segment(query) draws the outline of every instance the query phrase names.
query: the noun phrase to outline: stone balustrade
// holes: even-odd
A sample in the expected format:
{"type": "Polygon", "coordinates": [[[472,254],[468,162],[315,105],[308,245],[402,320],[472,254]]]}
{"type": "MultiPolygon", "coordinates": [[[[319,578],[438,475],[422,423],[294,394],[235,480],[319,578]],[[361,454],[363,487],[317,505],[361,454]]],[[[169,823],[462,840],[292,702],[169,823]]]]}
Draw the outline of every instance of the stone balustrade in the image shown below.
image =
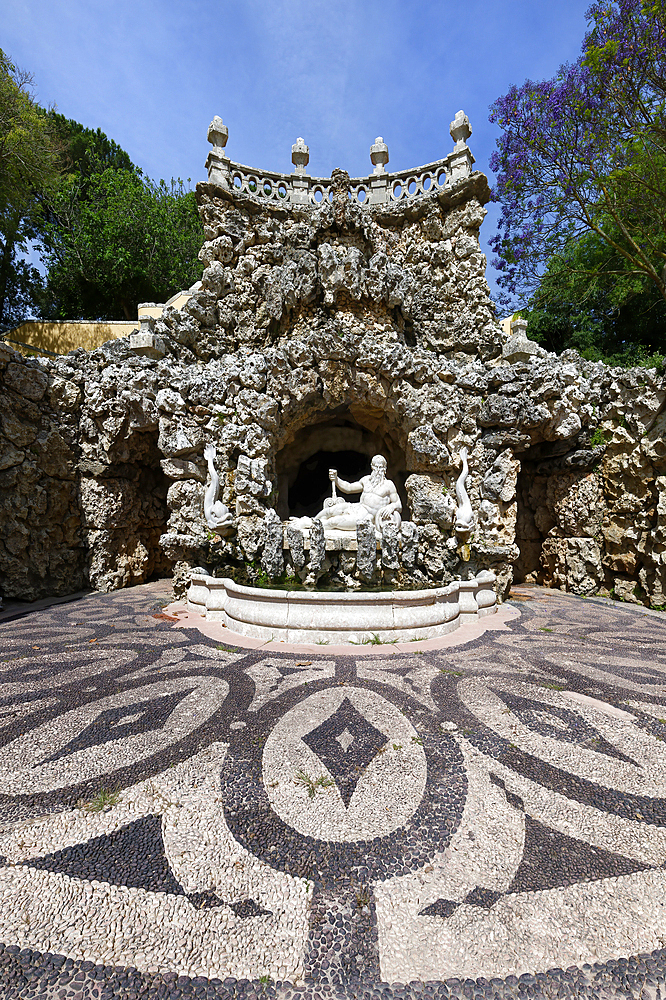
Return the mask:
{"type": "MultiPolygon", "coordinates": [[[[466,142],[472,132],[467,116],[460,110],[450,126],[450,133],[455,142],[454,150],[442,159],[417,167],[389,173],[385,168],[389,160],[388,147],[380,136],[370,148],[370,158],[374,168],[369,176],[350,178],[349,197],[362,205],[386,205],[418,198],[435,191],[441,190],[471,175],[474,158],[466,142]]],[[[305,170],[309,161],[309,148],[300,136],[292,147],[293,174],[256,169],[231,161],[224,153],[229,131],[217,115],[208,129],[208,139],[212,146],[206,161],[209,183],[258,199],[297,205],[316,205],[333,198],[332,178],[311,177],[305,170]]]]}

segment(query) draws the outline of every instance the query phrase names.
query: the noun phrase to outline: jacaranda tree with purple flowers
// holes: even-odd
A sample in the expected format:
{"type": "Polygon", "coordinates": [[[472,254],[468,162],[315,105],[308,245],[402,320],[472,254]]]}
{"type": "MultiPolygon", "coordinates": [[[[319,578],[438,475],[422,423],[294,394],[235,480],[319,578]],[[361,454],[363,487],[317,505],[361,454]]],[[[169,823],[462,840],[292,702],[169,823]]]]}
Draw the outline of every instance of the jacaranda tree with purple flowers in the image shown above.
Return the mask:
{"type": "Polygon", "coordinates": [[[502,206],[497,234],[491,241],[505,306],[543,305],[543,298],[553,292],[553,282],[542,282],[545,271],[583,277],[579,291],[589,287],[618,295],[620,287],[645,290],[663,306],[666,301],[666,0],[598,0],[587,11],[588,27],[578,61],[561,67],[554,79],[515,86],[491,107],[491,119],[503,130],[489,166],[498,175],[494,195],[502,206]],[[592,240],[602,252],[592,254],[575,252],[580,239],[592,240]]]}

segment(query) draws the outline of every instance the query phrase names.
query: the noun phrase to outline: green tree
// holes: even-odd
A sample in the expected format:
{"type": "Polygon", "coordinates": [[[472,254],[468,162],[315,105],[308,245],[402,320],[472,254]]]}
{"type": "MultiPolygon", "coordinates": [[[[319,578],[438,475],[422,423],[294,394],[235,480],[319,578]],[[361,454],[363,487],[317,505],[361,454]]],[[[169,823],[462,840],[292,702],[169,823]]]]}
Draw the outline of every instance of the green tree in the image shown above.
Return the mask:
{"type": "Polygon", "coordinates": [[[666,0],[595,0],[587,13],[589,29],[583,42],[581,57],[572,65],[561,67],[553,79],[515,87],[493,105],[491,118],[503,130],[490,165],[498,174],[496,196],[502,207],[498,235],[491,240],[502,275],[499,283],[513,300],[524,303],[541,286],[545,268],[550,267],[549,279],[575,267],[594,289],[618,289],[618,299],[623,284],[651,296],[651,287],[666,303],[666,0]],[[606,253],[589,255],[586,242],[578,253],[575,244],[593,234],[606,253]]]}
{"type": "Polygon", "coordinates": [[[43,259],[48,269],[42,313],[49,318],[136,318],[138,303],[142,301],[164,301],[181,288],[188,287],[200,277],[202,268],[196,256],[203,242],[203,232],[193,192],[186,190],[181,180],[155,183],[141,176],[137,170],[108,167],[99,173],[67,175],[49,208],[50,219],[42,235],[43,259]]]}
{"type": "Polygon", "coordinates": [[[18,69],[0,49],[0,331],[13,326],[24,317],[40,283],[40,273],[24,259],[31,243],[37,235],[42,221],[42,198],[57,184],[62,148],[51,122],[35,102],[31,92],[32,80],[28,74],[18,69]]]}
{"type": "Polygon", "coordinates": [[[666,352],[666,304],[655,286],[638,274],[616,274],[617,262],[604,241],[592,234],[581,238],[563,257],[553,257],[533,297],[532,308],[528,315],[528,335],[552,352],[573,348],[590,360],[601,360],[609,364],[622,365],[657,363],[666,352]]]}
{"type": "Polygon", "coordinates": [[[90,129],[34,102],[31,76],[17,69],[0,49],[0,330],[10,329],[30,314],[51,318],[135,318],[138,301],[162,300],[199,279],[202,268],[196,257],[204,238],[193,194],[179,181],[154,183],[143,176],[126,152],[99,129],[90,129]],[[28,250],[38,248],[47,271],[46,279],[29,261],[28,250]]]}
{"type": "Polygon", "coordinates": [[[127,152],[102,132],[99,128],[95,130],[87,128],[74,120],[68,119],[51,109],[46,114],[53,130],[59,138],[63,148],[66,152],[63,163],[63,172],[87,178],[108,168],[120,170],[130,170],[140,174],[141,172],[132,162],[127,152]]]}

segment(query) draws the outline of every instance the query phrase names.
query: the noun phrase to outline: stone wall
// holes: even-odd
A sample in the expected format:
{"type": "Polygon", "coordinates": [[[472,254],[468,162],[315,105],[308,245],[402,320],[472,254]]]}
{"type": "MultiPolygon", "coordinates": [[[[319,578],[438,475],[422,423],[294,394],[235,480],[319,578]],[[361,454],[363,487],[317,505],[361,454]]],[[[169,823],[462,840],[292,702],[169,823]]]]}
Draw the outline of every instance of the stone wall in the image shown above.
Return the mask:
{"type": "Polygon", "coordinates": [[[85,583],[85,554],[77,492],[76,472],[78,455],[80,389],[76,383],[57,376],[51,377],[37,361],[29,361],[0,342],[0,594],[30,600],[51,594],[60,595],[79,590],[85,583]]]}
{"type": "Polygon", "coordinates": [[[157,451],[157,412],[145,389],[158,378],[154,372],[142,380],[146,362],[133,356],[124,339],[91,353],[80,351],[52,361],[29,360],[0,343],[0,594],[32,601],[44,596],[69,594],[89,585],[103,591],[144,581],[155,572],[169,572],[170,563],[158,544],[166,521],[166,486],[157,451]],[[118,365],[113,364],[114,351],[120,354],[118,365]]]}
{"type": "MultiPolygon", "coordinates": [[[[196,189],[206,235],[202,284],[180,310],[169,309],[136,339],[113,341],[97,350],[37,363],[3,349],[0,371],[4,486],[0,589],[8,595],[30,598],[79,588],[85,581],[107,591],[171,571],[180,592],[194,566],[256,579],[275,509],[286,520],[295,471],[318,451],[384,452],[418,537],[410,536],[411,558],[377,571],[397,586],[432,585],[490,568],[497,572],[501,597],[514,579],[530,579],[585,594],[603,590],[658,606],[666,604],[663,530],[666,513],[665,381],[655,371],[611,369],[567,355],[502,353],[503,338],[490,302],[478,234],[489,195],[486,179],[479,172],[407,202],[362,206],[350,199],[348,175],[335,171],[331,199],[319,205],[286,205],[206,183],[196,189]],[[201,510],[208,477],[202,449],[215,443],[222,498],[234,515],[233,532],[221,537],[208,529],[201,510]],[[477,519],[467,548],[454,538],[455,486],[463,446],[470,452],[468,490],[477,519]]],[[[351,569],[342,556],[329,555],[328,574],[341,582],[351,569]]]]}

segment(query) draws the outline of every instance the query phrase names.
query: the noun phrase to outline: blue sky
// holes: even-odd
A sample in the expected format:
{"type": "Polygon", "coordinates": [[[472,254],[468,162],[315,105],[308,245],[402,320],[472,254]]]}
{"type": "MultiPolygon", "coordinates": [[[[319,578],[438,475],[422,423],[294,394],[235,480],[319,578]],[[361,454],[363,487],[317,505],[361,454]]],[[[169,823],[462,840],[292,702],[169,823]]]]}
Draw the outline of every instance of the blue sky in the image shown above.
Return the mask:
{"type": "MultiPolygon", "coordinates": [[[[370,173],[369,146],[381,134],[389,147],[391,171],[439,159],[450,151],[449,123],[461,107],[469,115],[474,133],[469,141],[478,168],[486,172],[498,131],[488,123],[488,106],[514,83],[551,76],[562,62],[575,59],[579,53],[589,0],[562,0],[555,4],[537,0],[401,0],[106,0],[5,0],[0,33],[0,45],[16,64],[32,72],[38,101],[106,134],[120,144],[149,176],[192,178],[192,183],[205,178],[206,130],[212,116],[219,113],[230,130],[227,151],[231,159],[260,168],[291,171],[291,144],[302,135],[310,148],[309,173],[325,177],[338,165],[356,176],[370,173]]],[[[481,232],[484,250],[493,229],[496,210],[491,207],[481,232]]]]}

